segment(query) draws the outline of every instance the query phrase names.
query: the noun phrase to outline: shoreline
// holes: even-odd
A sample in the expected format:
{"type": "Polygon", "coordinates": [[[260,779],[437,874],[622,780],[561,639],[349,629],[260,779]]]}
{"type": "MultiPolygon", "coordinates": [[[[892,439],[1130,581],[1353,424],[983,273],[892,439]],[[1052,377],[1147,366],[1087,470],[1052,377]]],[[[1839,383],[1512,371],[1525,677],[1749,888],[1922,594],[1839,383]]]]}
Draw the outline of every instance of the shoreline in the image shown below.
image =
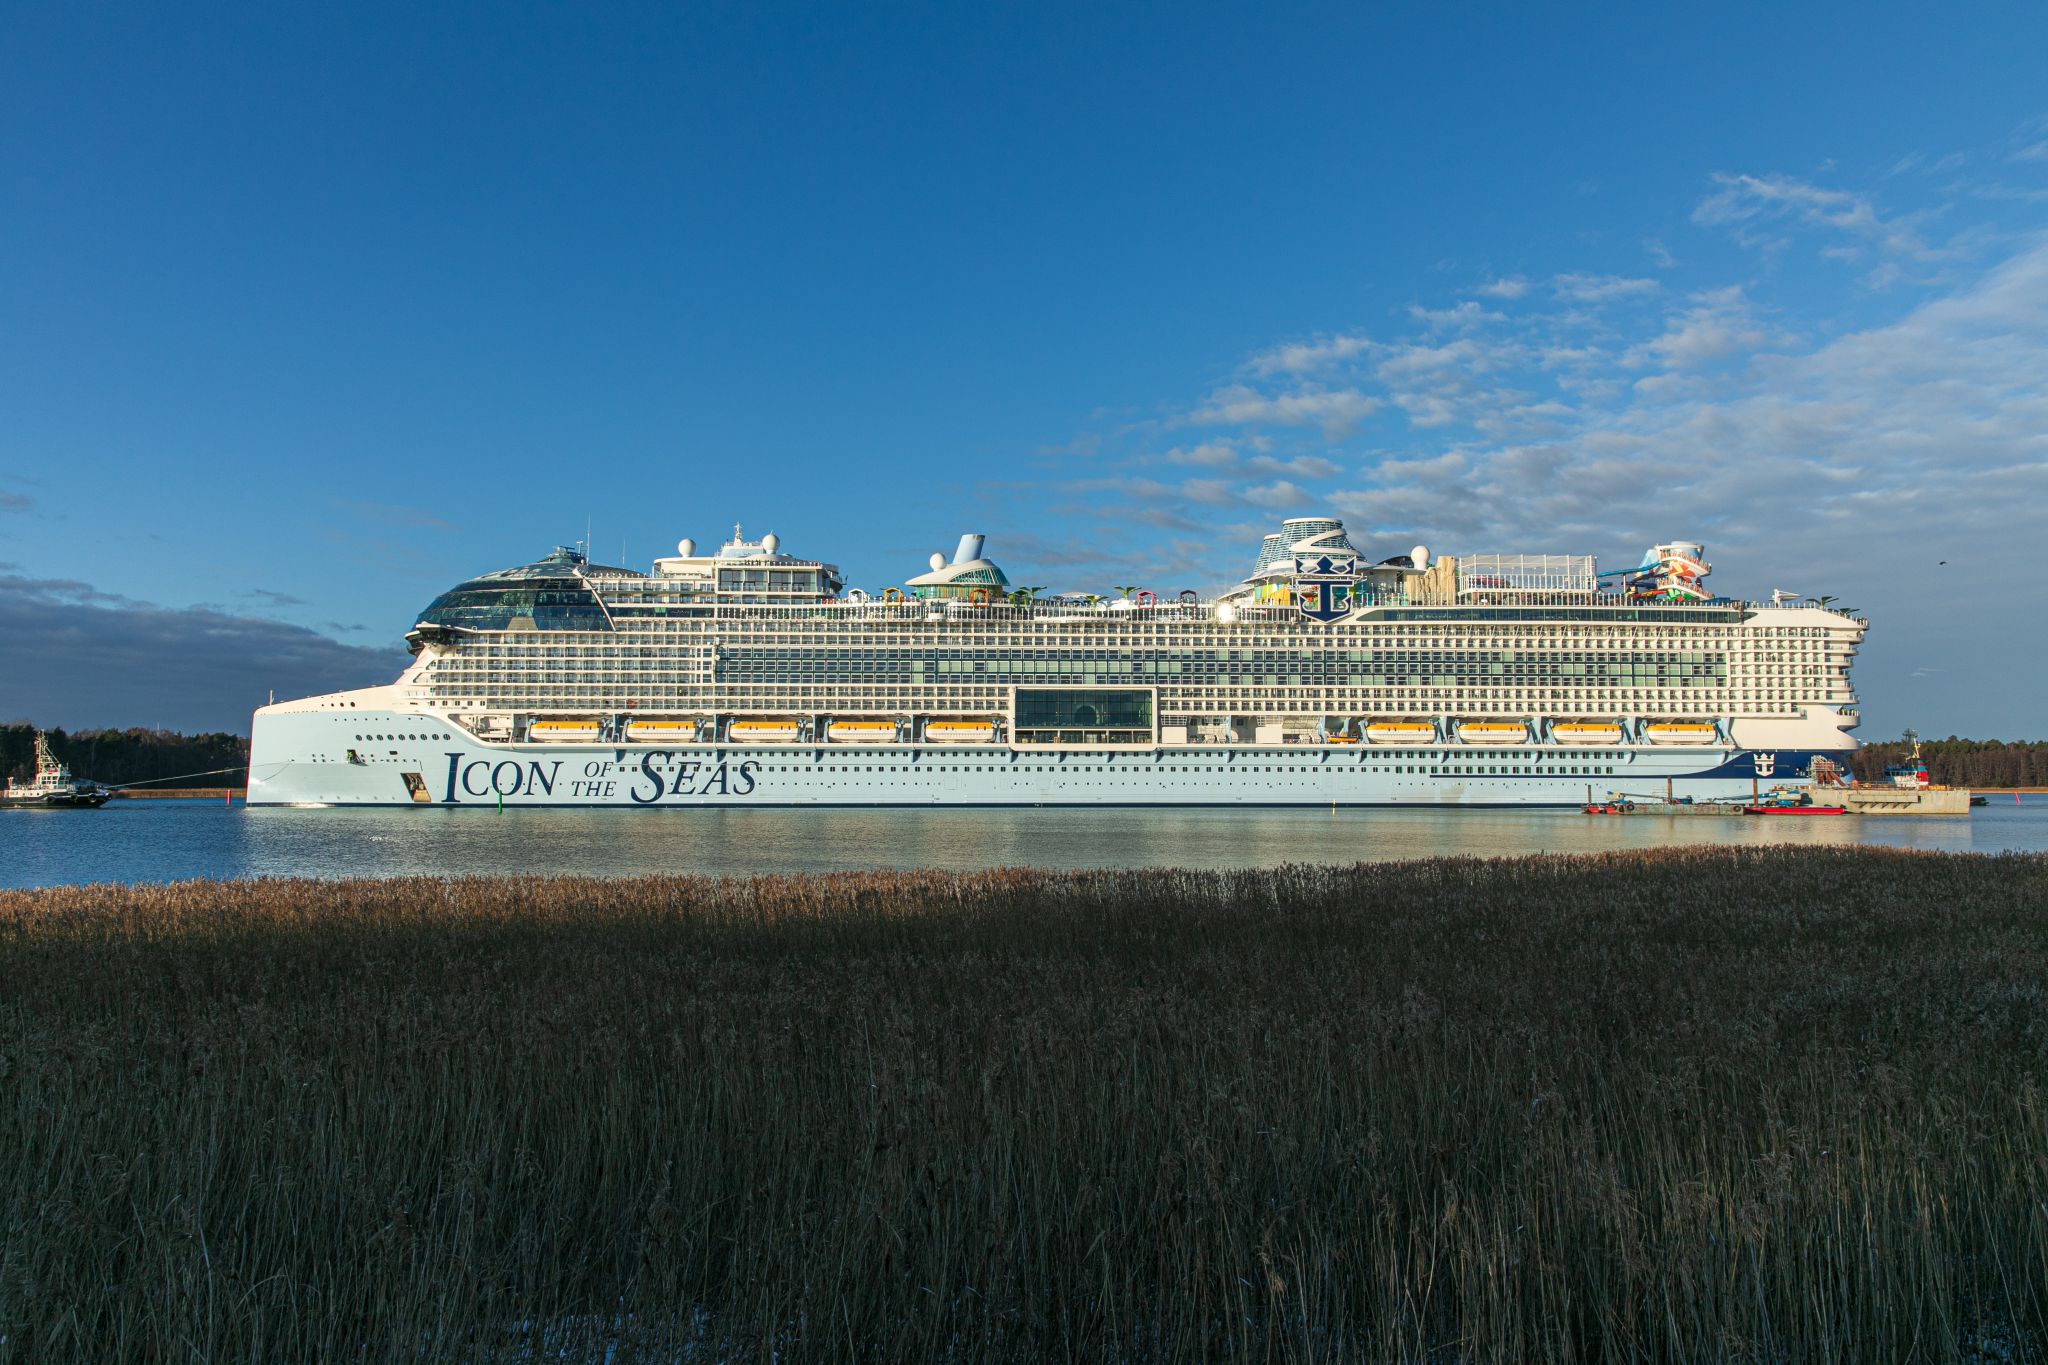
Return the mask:
{"type": "Polygon", "coordinates": [[[113,794],[117,800],[207,799],[221,801],[230,795],[237,800],[246,800],[246,786],[231,787],[120,789],[113,794]]]}

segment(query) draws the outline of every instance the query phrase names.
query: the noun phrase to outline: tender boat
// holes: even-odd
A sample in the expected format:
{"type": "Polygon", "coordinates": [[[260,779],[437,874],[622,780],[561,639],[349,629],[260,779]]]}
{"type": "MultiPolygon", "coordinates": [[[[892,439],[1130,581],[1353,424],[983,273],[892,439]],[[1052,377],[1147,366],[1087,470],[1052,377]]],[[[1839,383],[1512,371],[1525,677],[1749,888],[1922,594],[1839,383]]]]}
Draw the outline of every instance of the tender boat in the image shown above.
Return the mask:
{"type": "Polygon", "coordinates": [[[925,736],[927,740],[934,743],[989,743],[994,741],[996,732],[993,722],[982,720],[933,720],[926,725],[925,736]]]}
{"type": "Polygon", "coordinates": [[[800,733],[797,723],[792,719],[767,718],[734,720],[729,725],[728,738],[736,743],[783,743],[796,741],[800,733]]]}
{"type": "Polygon", "coordinates": [[[1643,734],[1645,739],[1654,744],[1711,744],[1718,738],[1717,727],[1709,723],[1671,722],[1657,722],[1644,725],[1643,734]]]}
{"type": "Polygon", "coordinates": [[[830,721],[827,730],[828,741],[835,743],[873,744],[894,742],[899,729],[894,721],[880,720],[835,720],[830,721]]]}
{"type": "Polygon", "coordinates": [[[1607,722],[1559,722],[1552,726],[1551,734],[1557,743],[1566,745],[1617,744],[1624,738],[1622,729],[1618,724],[1607,722]]]}
{"type": "Polygon", "coordinates": [[[1432,744],[1436,737],[1436,727],[1430,722],[1401,721],[1374,721],[1367,724],[1365,732],[1368,740],[1376,744],[1432,744]]]}
{"type": "Polygon", "coordinates": [[[629,741],[638,742],[695,743],[699,730],[699,724],[693,720],[649,719],[633,719],[626,724],[626,736],[629,741]]]}
{"type": "Polygon", "coordinates": [[[598,740],[602,733],[600,723],[594,719],[558,719],[554,720],[536,720],[530,723],[527,734],[530,740],[542,742],[593,742],[598,740]]]}
{"type": "Polygon", "coordinates": [[[1457,727],[1458,739],[1469,744],[1525,744],[1529,738],[1528,725],[1521,723],[1467,721],[1457,727]]]}

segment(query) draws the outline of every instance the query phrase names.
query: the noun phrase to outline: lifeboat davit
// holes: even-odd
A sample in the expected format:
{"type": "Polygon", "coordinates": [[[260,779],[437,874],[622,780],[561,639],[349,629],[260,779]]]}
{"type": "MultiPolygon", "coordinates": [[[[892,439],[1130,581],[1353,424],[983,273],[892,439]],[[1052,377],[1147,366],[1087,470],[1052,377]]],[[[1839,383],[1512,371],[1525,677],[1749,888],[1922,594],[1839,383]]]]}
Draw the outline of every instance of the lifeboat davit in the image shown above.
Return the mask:
{"type": "Polygon", "coordinates": [[[1457,730],[1460,740],[1469,744],[1514,744],[1528,742],[1529,728],[1525,723],[1468,721],[1460,724],[1457,730]]]}
{"type": "Polygon", "coordinates": [[[1619,724],[1608,722],[1558,722],[1551,727],[1551,734],[1554,742],[1567,745],[1610,744],[1620,743],[1625,736],[1619,724]]]}
{"type": "Polygon", "coordinates": [[[993,722],[978,720],[934,720],[927,723],[924,733],[927,741],[935,743],[987,743],[995,740],[995,726],[993,722]]]}
{"type": "Polygon", "coordinates": [[[698,723],[692,720],[654,719],[632,719],[626,725],[626,739],[635,742],[686,743],[694,742],[698,733],[698,723]]]}
{"type": "Polygon", "coordinates": [[[758,719],[734,720],[728,725],[728,737],[734,743],[775,743],[796,741],[800,729],[794,720],[775,718],[758,719]]]}
{"type": "Polygon", "coordinates": [[[893,742],[898,732],[896,723],[888,720],[835,720],[828,724],[827,739],[834,743],[871,744],[893,742]]]}
{"type": "Polygon", "coordinates": [[[1650,743],[1667,744],[1711,744],[1719,737],[1717,727],[1708,723],[1660,722],[1643,726],[1643,735],[1650,743]]]}
{"type": "Polygon", "coordinates": [[[1372,721],[1365,726],[1365,733],[1368,740],[1376,744],[1427,744],[1435,742],[1436,728],[1433,723],[1417,721],[1372,721]]]}
{"type": "Polygon", "coordinates": [[[528,727],[528,740],[540,742],[594,742],[601,736],[601,726],[596,719],[554,719],[550,720],[534,720],[528,727]]]}

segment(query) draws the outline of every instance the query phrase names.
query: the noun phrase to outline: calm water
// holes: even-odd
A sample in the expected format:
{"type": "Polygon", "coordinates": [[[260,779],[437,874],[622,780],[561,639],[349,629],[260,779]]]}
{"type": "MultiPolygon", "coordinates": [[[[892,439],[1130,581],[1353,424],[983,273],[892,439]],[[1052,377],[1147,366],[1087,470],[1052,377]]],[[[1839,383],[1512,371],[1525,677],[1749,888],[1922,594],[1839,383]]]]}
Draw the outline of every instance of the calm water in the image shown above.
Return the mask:
{"type": "Polygon", "coordinates": [[[657,872],[739,874],[900,867],[976,869],[1000,865],[1249,867],[1306,861],[1330,862],[1603,850],[1694,844],[1870,844],[1953,851],[2048,851],[2048,796],[2027,796],[2017,805],[2008,794],[1964,818],[1597,818],[1566,811],[1436,810],[876,810],[703,809],[682,811],[256,810],[197,801],[123,801],[99,811],[0,811],[0,886],[267,876],[337,877],[530,872],[623,875],[657,872]]]}

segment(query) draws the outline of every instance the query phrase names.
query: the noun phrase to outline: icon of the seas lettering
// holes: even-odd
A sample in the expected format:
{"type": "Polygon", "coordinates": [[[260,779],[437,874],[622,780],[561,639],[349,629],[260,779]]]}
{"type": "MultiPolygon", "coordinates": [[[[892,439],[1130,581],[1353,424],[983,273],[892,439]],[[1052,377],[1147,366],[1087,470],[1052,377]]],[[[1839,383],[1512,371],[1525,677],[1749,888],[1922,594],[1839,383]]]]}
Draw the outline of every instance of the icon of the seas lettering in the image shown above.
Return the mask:
{"type": "Polygon", "coordinates": [[[579,775],[564,777],[562,760],[475,758],[460,752],[449,752],[443,803],[492,802],[521,797],[531,800],[569,799],[607,801],[624,795],[640,806],[675,799],[750,795],[756,788],[759,762],[750,760],[734,764],[680,758],[671,751],[652,751],[633,761],[622,750],[612,759],[587,762],[579,775]]]}
{"type": "Polygon", "coordinates": [[[450,751],[447,784],[443,803],[457,803],[465,796],[490,800],[521,795],[548,797],[553,795],[562,764],[560,759],[544,762],[540,760],[476,759],[464,762],[466,754],[450,751]]]}
{"type": "Polygon", "coordinates": [[[674,751],[656,750],[642,755],[635,783],[629,794],[636,804],[652,804],[667,798],[719,796],[744,796],[753,792],[756,785],[755,773],[761,765],[758,761],[748,760],[733,766],[723,759],[713,762],[679,757],[674,751]]]}

